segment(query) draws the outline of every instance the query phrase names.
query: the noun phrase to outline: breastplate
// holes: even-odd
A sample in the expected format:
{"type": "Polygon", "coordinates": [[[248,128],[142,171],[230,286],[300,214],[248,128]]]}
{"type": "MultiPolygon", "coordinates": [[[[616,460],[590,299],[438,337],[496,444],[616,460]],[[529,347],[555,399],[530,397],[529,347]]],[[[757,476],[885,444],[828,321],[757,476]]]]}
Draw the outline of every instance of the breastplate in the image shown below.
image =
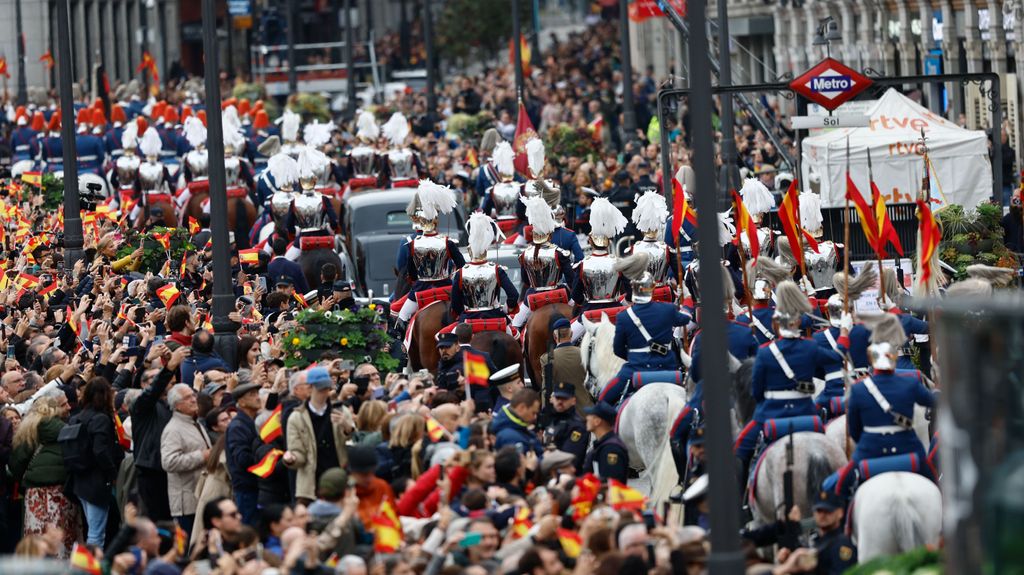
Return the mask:
{"type": "Polygon", "coordinates": [[[191,173],[193,180],[208,179],[208,168],[209,164],[208,153],[206,150],[192,150],[184,157],[191,173]]]}
{"type": "Polygon", "coordinates": [[[417,179],[418,175],[415,168],[414,156],[411,150],[406,149],[388,151],[388,160],[391,170],[391,176],[392,180],[404,180],[417,179]]]}
{"type": "Polygon", "coordinates": [[[495,263],[488,262],[484,264],[469,264],[462,268],[461,288],[466,311],[479,311],[495,309],[498,305],[498,280],[495,263]]]}
{"type": "Polygon", "coordinates": [[[818,244],[818,254],[811,250],[805,250],[805,264],[809,278],[816,289],[827,289],[833,287],[833,276],[836,271],[839,260],[839,252],[834,242],[826,241],[818,244]]]}
{"type": "Polygon", "coordinates": [[[320,172],[317,177],[316,188],[322,188],[326,187],[330,185],[331,167],[332,164],[327,164],[320,172]]]}
{"type": "Polygon", "coordinates": [[[438,235],[424,236],[420,235],[413,240],[412,255],[414,268],[418,279],[422,281],[433,281],[446,279],[447,276],[445,272],[449,258],[447,252],[447,241],[445,237],[438,235]]]}
{"type": "Polygon", "coordinates": [[[322,228],[327,220],[326,213],[324,215],[322,195],[315,193],[303,193],[297,194],[294,198],[294,208],[298,227],[302,230],[322,228]]]}
{"type": "Polygon", "coordinates": [[[162,163],[156,162],[148,162],[148,161],[139,165],[138,177],[141,188],[143,192],[159,192],[163,190],[164,167],[162,163]]]}
{"type": "MultiPolygon", "coordinates": [[[[771,249],[773,237],[771,231],[765,228],[758,228],[757,230],[758,244],[758,255],[768,255],[771,249]]],[[[748,237],[745,233],[741,235],[741,239],[747,258],[752,258],[751,248],[748,237]]]]}
{"type": "Polygon", "coordinates": [[[227,157],[224,159],[225,173],[226,178],[225,180],[227,188],[238,187],[242,185],[240,176],[241,168],[241,163],[238,157],[227,157]]]}
{"type": "Polygon", "coordinates": [[[692,299],[695,304],[697,304],[701,301],[699,281],[699,260],[695,259],[691,263],[687,265],[684,278],[685,284],[690,293],[692,299]]]}
{"type": "Polygon", "coordinates": [[[375,149],[365,146],[360,146],[353,149],[350,153],[350,159],[355,177],[360,178],[377,177],[376,155],[377,156],[375,149]]]}
{"type": "Polygon", "coordinates": [[[520,184],[512,182],[500,182],[491,187],[492,200],[494,204],[494,208],[498,219],[510,219],[516,217],[516,206],[520,193],[520,184]]]}
{"type": "Polygon", "coordinates": [[[286,229],[287,217],[295,195],[291,192],[277,190],[271,197],[271,209],[273,218],[275,223],[279,229],[286,229]]]}
{"type": "Polygon", "coordinates": [[[556,286],[559,282],[560,271],[557,258],[558,254],[557,247],[551,244],[546,244],[539,247],[527,247],[523,254],[523,271],[527,277],[530,285],[536,289],[542,290],[556,286]]]}
{"type": "Polygon", "coordinates": [[[613,301],[617,294],[618,274],[614,269],[615,258],[607,255],[603,256],[590,255],[583,259],[582,266],[582,277],[584,293],[588,303],[601,303],[613,301]]]}
{"type": "Polygon", "coordinates": [[[644,253],[648,255],[648,263],[647,270],[654,278],[655,282],[659,284],[664,283],[668,266],[666,244],[659,240],[650,241],[644,240],[633,244],[633,254],[644,253]]]}
{"type": "Polygon", "coordinates": [[[138,174],[141,162],[140,157],[133,155],[122,155],[115,164],[119,181],[119,185],[123,188],[132,188],[138,174]]]}

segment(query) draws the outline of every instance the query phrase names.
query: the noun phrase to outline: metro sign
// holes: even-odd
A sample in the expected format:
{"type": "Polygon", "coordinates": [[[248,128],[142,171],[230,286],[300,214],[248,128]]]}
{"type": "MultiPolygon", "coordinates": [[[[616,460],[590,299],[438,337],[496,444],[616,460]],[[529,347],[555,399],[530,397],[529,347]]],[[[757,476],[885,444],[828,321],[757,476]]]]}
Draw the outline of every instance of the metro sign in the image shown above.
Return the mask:
{"type": "Polygon", "coordinates": [[[791,89],[830,111],[834,110],[844,103],[852,99],[871,85],[872,80],[832,58],[826,58],[789,84],[791,89]]]}

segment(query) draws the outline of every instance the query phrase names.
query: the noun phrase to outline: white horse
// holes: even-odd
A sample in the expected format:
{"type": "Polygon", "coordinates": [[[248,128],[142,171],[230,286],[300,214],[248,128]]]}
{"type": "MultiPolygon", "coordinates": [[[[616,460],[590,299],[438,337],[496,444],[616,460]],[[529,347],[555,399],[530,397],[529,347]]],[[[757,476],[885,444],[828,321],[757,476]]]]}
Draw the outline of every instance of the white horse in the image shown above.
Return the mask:
{"type": "MultiPolygon", "coordinates": [[[[820,490],[823,480],[847,463],[847,458],[843,450],[835,445],[825,434],[814,432],[798,432],[792,434],[793,452],[793,501],[800,509],[804,517],[811,516],[811,506],[820,490]]],[[[787,436],[772,443],[765,451],[756,472],[755,487],[751,504],[755,524],[761,525],[773,522],[784,512],[785,505],[783,476],[787,466],[787,448],[791,438],[787,436]]]]}
{"type": "Polygon", "coordinates": [[[942,527],[942,501],[938,486],[928,479],[915,473],[905,472],[892,472],[881,474],[868,480],[857,489],[853,509],[854,537],[858,550],[858,561],[863,563],[879,556],[899,554],[926,545],[938,545],[942,527]]]}
{"type": "MultiPolygon", "coordinates": [[[[672,456],[669,439],[672,424],[687,402],[687,391],[676,383],[649,383],[637,390],[620,412],[617,424],[619,436],[627,446],[631,467],[641,471],[640,476],[633,486],[645,494],[652,503],[656,505],[668,500],[672,490],[680,482],[672,456]]],[[[626,362],[611,352],[615,327],[603,314],[600,322],[590,322],[582,318],[586,330],[581,342],[581,357],[588,374],[588,388],[595,397],[626,362]]]]}
{"type": "MultiPolygon", "coordinates": [[[[845,453],[848,438],[847,417],[845,414],[834,419],[826,425],[826,436],[842,449],[845,453]]],[[[930,444],[929,423],[927,416],[927,408],[915,404],[913,418],[913,428],[915,433],[927,451],[930,444]]]]}

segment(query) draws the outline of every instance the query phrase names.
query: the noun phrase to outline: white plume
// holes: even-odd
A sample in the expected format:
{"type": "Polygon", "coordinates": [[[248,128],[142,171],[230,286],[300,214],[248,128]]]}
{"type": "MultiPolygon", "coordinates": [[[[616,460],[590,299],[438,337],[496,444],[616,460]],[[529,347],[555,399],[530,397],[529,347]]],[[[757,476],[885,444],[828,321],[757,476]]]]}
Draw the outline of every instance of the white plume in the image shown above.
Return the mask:
{"type": "Polygon", "coordinates": [[[357,137],[366,140],[374,141],[380,136],[380,130],[372,113],[368,111],[361,111],[357,119],[357,137]]]}
{"type": "Polygon", "coordinates": [[[730,212],[718,212],[719,236],[719,242],[720,246],[724,246],[730,243],[735,236],[736,229],[733,223],[733,219],[730,212]]]}
{"type": "Polygon", "coordinates": [[[545,161],[545,147],[543,141],[539,138],[533,137],[525,145],[529,170],[536,176],[540,177],[543,173],[545,161]]]}
{"type": "Polygon", "coordinates": [[[239,117],[237,108],[232,105],[224,109],[222,113],[222,120],[223,128],[225,133],[231,129],[240,129],[242,125],[239,117]]]}
{"type": "Polygon", "coordinates": [[[753,218],[770,211],[775,205],[774,197],[765,185],[756,178],[747,178],[744,183],[740,191],[744,205],[753,218]]]}
{"type": "Polygon", "coordinates": [[[525,211],[528,220],[535,234],[547,235],[551,234],[557,225],[552,213],[551,209],[546,202],[541,196],[520,196],[519,200],[526,206],[525,211]]]}
{"type": "Polygon", "coordinates": [[[288,154],[282,152],[270,157],[268,161],[268,169],[277,187],[281,187],[293,184],[297,182],[299,178],[299,169],[298,162],[288,154]]]}
{"type": "Polygon", "coordinates": [[[201,120],[195,116],[189,116],[186,120],[183,126],[183,132],[188,142],[193,148],[197,148],[205,143],[207,138],[207,131],[201,120]]]}
{"type": "Polygon", "coordinates": [[[140,142],[139,147],[144,156],[158,156],[162,149],[162,141],[158,132],[154,127],[150,127],[145,132],[140,142]]]}
{"type": "Polygon", "coordinates": [[[401,147],[404,143],[410,132],[409,124],[407,118],[400,112],[395,112],[382,127],[382,131],[393,147],[401,147]]]}
{"type": "Polygon", "coordinates": [[[417,194],[419,198],[423,215],[427,220],[431,220],[437,217],[441,214],[447,214],[451,212],[456,204],[456,200],[454,192],[448,187],[437,184],[428,179],[424,179],[419,182],[417,194]]]}
{"type": "Polygon", "coordinates": [[[799,194],[800,219],[802,228],[809,232],[813,232],[822,229],[823,221],[821,210],[820,196],[816,193],[812,192],[803,192],[799,194]]]}
{"type": "Polygon", "coordinates": [[[659,230],[663,227],[669,214],[666,201],[664,197],[655,191],[647,191],[637,199],[636,206],[632,213],[632,219],[638,230],[645,232],[659,230]]]}
{"type": "Polygon", "coordinates": [[[137,147],[138,143],[138,122],[132,121],[125,125],[122,135],[122,147],[125,149],[133,149],[137,147]]]}
{"type": "Polygon", "coordinates": [[[515,155],[513,148],[508,142],[502,141],[496,145],[492,155],[495,167],[499,174],[506,175],[513,175],[515,171],[514,163],[515,155]]]}
{"type": "Polygon", "coordinates": [[[302,178],[310,178],[319,177],[330,162],[329,158],[324,154],[318,150],[310,146],[303,146],[299,152],[297,160],[299,176],[302,178]]]}
{"type": "Polygon", "coordinates": [[[306,125],[303,130],[303,137],[305,144],[319,149],[330,141],[333,133],[336,129],[336,125],[332,121],[325,124],[317,122],[306,125]]]}
{"type": "Polygon", "coordinates": [[[297,141],[301,119],[300,115],[286,108],[281,117],[277,120],[281,125],[281,137],[286,142],[297,141]]]}
{"type": "Polygon", "coordinates": [[[231,146],[234,151],[234,155],[239,156],[243,154],[245,143],[245,139],[238,126],[230,126],[225,124],[223,128],[224,129],[223,138],[225,147],[231,146]]]}
{"type": "Polygon", "coordinates": [[[623,231],[628,221],[617,208],[606,198],[601,197],[595,199],[591,205],[591,231],[590,235],[608,238],[613,238],[623,231]]]}
{"type": "Polygon", "coordinates": [[[475,212],[470,216],[466,226],[468,233],[468,241],[469,249],[472,254],[483,254],[496,238],[494,222],[489,216],[480,212],[475,212]]]}

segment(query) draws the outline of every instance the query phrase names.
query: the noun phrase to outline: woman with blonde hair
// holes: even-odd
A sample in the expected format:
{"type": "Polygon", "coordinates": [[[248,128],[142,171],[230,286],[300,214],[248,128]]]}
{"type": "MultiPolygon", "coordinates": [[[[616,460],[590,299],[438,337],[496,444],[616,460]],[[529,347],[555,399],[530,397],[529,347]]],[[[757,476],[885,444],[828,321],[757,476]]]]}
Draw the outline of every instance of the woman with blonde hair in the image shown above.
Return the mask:
{"type": "Polygon", "coordinates": [[[408,478],[414,478],[419,476],[420,470],[414,459],[414,446],[418,443],[425,433],[425,419],[417,414],[408,414],[391,419],[390,424],[390,441],[378,443],[376,449],[378,456],[379,465],[377,473],[384,480],[390,482],[403,477],[408,478]]]}
{"type": "Polygon", "coordinates": [[[68,409],[67,398],[62,394],[56,396],[45,396],[38,399],[20,424],[14,438],[9,468],[13,477],[24,489],[24,535],[42,535],[51,524],[64,530],[63,548],[55,550],[59,557],[67,557],[73,544],[80,539],[82,527],[77,507],[64,493],[64,487],[67,477],[58,436],[64,425],[63,419],[68,409]]]}
{"type": "Polygon", "coordinates": [[[354,443],[374,447],[383,441],[382,424],[388,414],[386,402],[378,400],[364,402],[360,407],[356,419],[357,432],[353,436],[354,443]]]}

